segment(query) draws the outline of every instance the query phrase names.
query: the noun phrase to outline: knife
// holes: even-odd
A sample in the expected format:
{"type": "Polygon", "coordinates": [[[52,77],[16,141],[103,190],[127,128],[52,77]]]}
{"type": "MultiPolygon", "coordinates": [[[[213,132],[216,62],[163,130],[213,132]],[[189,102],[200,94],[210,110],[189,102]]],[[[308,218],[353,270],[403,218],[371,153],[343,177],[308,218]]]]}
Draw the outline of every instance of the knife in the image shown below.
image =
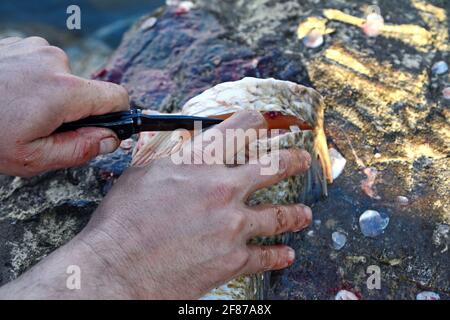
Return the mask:
{"type": "Polygon", "coordinates": [[[224,119],[202,117],[182,115],[161,114],[153,115],[143,114],[141,109],[132,109],[128,111],[118,112],[95,116],[91,116],[83,119],[61,125],[55,132],[57,133],[71,131],[85,127],[95,127],[106,128],[114,131],[120,140],[124,140],[129,138],[133,135],[145,131],[173,131],[179,129],[194,130],[196,122],[201,124],[201,128],[208,128],[217,124],[221,123],[224,119]]]}

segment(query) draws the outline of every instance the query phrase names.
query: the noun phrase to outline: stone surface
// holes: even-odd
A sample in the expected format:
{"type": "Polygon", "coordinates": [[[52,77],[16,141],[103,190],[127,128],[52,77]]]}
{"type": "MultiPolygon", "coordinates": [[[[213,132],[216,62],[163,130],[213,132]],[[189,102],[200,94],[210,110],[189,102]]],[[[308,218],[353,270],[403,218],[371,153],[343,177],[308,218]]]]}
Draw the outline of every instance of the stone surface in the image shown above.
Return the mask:
{"type": "MultiPolygon", "coordinates": [[[[346,290],[363,299],[414,299],[422,291],[433,291],[443,299],[450,299],[450,256],[447,252],[450,217],[449,100],[443,99],[442,90],[449,85],[449,74],[434,75],[430,67],[437,61],[449,61],[449,27],[450,3],[445,0],[424,2],[418,0],[378,1],[385,22],[378,37],[366,37],[359,25],[364,19],[364,1],[298,1],[254,0],[216,1],[195,1],[196,7],[185,14],[166,8],[153,14],[159,20],[150,28],[139,28],[149,16],[132,28],[105,68],[97,73],[99,78],[124,84],[130,92],[134,104],[167,112],[175,111],[188,99],[220,82],[240,79],[245,76],[272,77],[312,86],[324,95],[327,104],[326,121],[329,144],[347,159],[345,170],[329,189],[329,196],[313,206],[314,217],[323,223],[291,237],[290,244],[296,249],[297,259],[291,268],[267,276],[264,297],[287,299],[333,299],[340,290],[346,290]],[[312,16],[321,17],[334,32],[324,35],[324,42],[319,48],[307,48],[297,37],[298,24],[312,16]],[[359,230],[358,221],[360,214],[369,209],[386,212],[391,220],[384,233],[375,239],[365,237],[359,230]],[[381,290],[368,290],[366,267],[377,265],[381,271],[381,290]],[[377,173],[374,181],[377,197],[369,197],[361,187],[367,168],[375,168],[377,173]],[[338,252],[330,246],[331,234],[340,229],[347,231],[347,244],[338,252]],[[408,197],[407,205],[396,202],[398,196],[408,197]],[[313,237],[306,235],[314,229],[313,237]]],[[[0,234],[4,239],[0,245],[0,282],[5,282],[15,277],[56,247],[69,240],[85,224],[93,210],[115,179],[128,164],[129,154],[121,150],[112,156],[102,158],[82,168],[59,171],[31,179],[0,177],[0,234]]]]}

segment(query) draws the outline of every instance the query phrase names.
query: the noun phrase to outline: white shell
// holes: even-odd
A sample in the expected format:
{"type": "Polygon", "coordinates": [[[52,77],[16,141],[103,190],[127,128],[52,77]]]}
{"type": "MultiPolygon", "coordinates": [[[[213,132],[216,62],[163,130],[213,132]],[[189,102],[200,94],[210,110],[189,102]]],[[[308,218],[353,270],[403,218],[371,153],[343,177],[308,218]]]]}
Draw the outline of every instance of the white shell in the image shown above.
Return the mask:
{"type": "Polygon", "coordinates": [[[332,172],[333,180],[337,179],[340,176],[344,169],[347,161],[336,149],[330,147],[329,152],[331,160],[332,172]]]}

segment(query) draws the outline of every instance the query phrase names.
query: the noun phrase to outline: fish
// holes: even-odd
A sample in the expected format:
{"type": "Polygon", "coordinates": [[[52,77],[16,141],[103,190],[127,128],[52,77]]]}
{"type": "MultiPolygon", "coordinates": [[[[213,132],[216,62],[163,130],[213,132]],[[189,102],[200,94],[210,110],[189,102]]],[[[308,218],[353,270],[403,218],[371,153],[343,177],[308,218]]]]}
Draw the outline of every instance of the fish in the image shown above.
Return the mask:
{"type": "MultiPolygon", "coordinates": [[[[254,206],[267,203],[276,204],[289,204],[298,203],[311,204],[323,197],[327,196],[327,185],[333,182],[332,166],[325,133],[324,122],[325,105],[322,97],[316,90],[293,82],[270,78],[264,79],[247,77],[237,81],[220,83],[186,102],[182,108],[180,114],[193,116],[226,118],[240,110],[257,110],[263,114],[268,124],[269,129],[282,129],[279,134],[274,136],[268,135],[267,140],[277,140],[279,147],[283,149],[295,147],[303,149],[309,152],[312,159],[310,169],[304,174],[288,178],[272,186],[256,191],[247,201],[248,206],[254,206]]],[[[175,134],[170,132],[144,132],[140,134],[132,155],[132,166],[148,166],[156,159],[166,157],[176,152],[188,141],[192,138],[192,135],[184,133],[175,134]]],[[[263,284],[268,275],[252,276],[235,280],[209,294],[206,298],[215,298],[222,299],[227,297],[238,298],[260,298],[263,294],[263,284]],[[233,292],[230,288],[241,293],[233,292]]],[[[251,241],[262,244],[288,243],[290,239],[290,233],[281,236],[258,238],[251,241]]]]}

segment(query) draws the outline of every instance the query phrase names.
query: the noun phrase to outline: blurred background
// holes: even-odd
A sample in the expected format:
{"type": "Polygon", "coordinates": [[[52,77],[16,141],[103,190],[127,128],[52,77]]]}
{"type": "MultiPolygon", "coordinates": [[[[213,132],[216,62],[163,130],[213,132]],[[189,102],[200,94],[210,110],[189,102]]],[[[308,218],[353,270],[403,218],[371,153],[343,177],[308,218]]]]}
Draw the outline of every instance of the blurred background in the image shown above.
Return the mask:
{"type": "Polygon", "coordinates": [[[102,65],[112,52],[119,44],[124,32],[141,16],[155,9],[164,4],[164,0],[63,0],[42,0],[38,1],[26,0],[19,1],[15,0],[1,0],[0,5],[0,38],[11,36],[28,36],[35,35],[45,37],[51,44],[64,48],[70,56],[74,73],[84,76],[89,76],[91,72],[102,65]],[[81,9],[81,30],[68,30],[66,26],[66,20],[69,15],[66,12],[67,7],[73,4],[78,5],[81,9]]]}

